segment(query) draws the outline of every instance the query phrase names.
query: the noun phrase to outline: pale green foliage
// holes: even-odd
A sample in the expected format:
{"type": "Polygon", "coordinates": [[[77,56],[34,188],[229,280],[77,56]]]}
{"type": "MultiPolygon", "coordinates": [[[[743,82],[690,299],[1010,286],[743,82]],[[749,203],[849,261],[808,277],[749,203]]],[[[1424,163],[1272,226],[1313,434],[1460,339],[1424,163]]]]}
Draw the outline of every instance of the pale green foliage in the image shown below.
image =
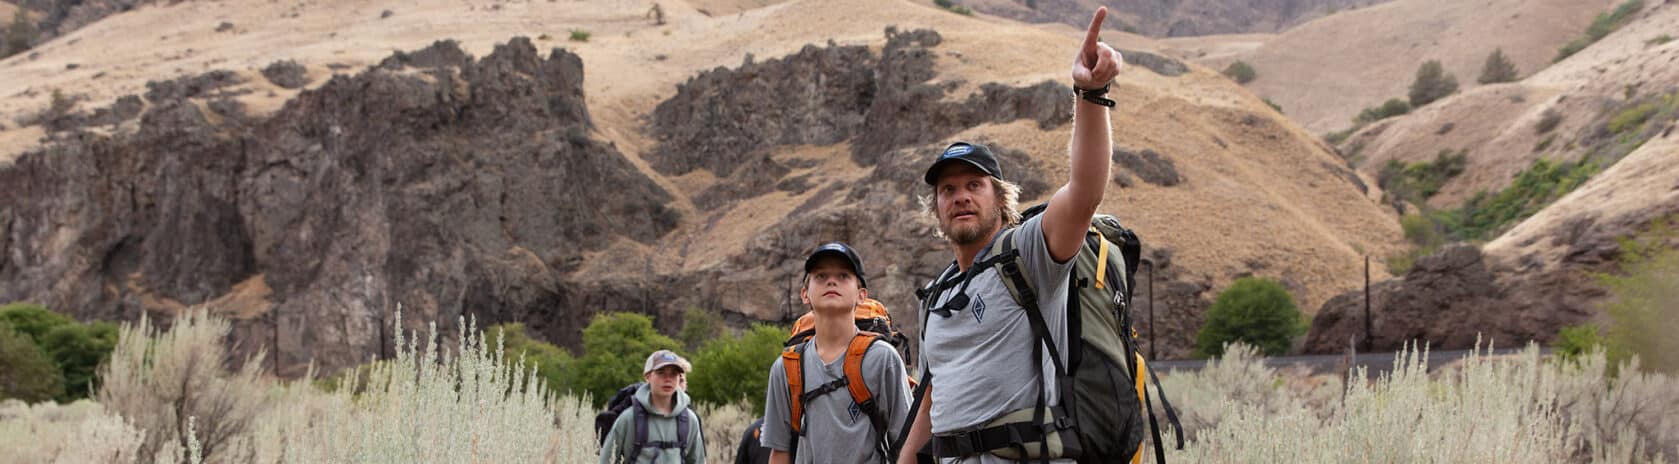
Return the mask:
{"type": "Polygon", "coordinates": [[[762,413],[761,409],[753,410],[749,404],[737,402],[719,406],[702,402],[693,409],[703,419],[703,435],[706,441],[706,454],[708,462],[732,462],[740,438],[746,429],[762,413]]]}
{"type": "Polygon", "coordinates": [[[125,324],[121,329],[109,362],[100,371],[101,385],[96,397],[99,402],[145,431],[145,441],[140,451],[142,456],[154,456],[175,446],[186,446],[188,437],[185,431],[188,422],[195,422],[198,442],[204,458],[211,462],[243,462],[249,459],[251,445],[246,439],[252,420],[269,405],[263,393],[266,387],[260,379],[261,354],[245,360],[238,371],[229,371],[234,355],[224,343],[232,327],[228,320],[208,315],[204,310],[192,310],[177,318],[169,331],[159,332],[145,316],[135,325],[125,324]]]}
{"type": "Polygon", "coordinates": [[[14,400],[0,403],[0,450],[6,450],[0,457],[0,462],[37,463],[76,463],[135,462],[142,440],[142,432],[118,416],[107,413],[102,406],[87,400],[61,405],[49,401],[30,406],[14,400]]]}
{"type": "Polygon", "coordinates": [[[1640,374],[1609,378],[1604,367],[1608,363],[1600,351],[1582,357],[1582,363],[1544,363],[1536,345],[1515,355],[1497,357],[1481,353],[1431,373],[1426,370],[1426,351],[1409,350],[1397,357],[1395,371],[1371,380],[1362,369],[1352,371],[1344,391],[1337,382],[1321,382],[1316,377],[1300,383],[1272,375],[1247,348],[1228,347],[1228,356],[1198,373],[1170,373],[1163,382],[1190,422],[1210,428],[1189,430],[1192,436],[1184,451],[1168,451],[1168,460],[1176,462],[1404,463],[1663,462],[1679,454],[1675,417],[1679,412],[1679,380],[1662,374],[1640,374]]]}

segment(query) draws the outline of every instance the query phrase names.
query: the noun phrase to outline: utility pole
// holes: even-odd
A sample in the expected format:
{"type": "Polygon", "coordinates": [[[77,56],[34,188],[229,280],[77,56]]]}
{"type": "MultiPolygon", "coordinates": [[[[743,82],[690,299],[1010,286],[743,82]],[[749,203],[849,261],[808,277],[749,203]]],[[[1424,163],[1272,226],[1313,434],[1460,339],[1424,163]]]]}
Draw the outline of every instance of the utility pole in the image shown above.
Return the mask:
{"type": "Polygon", "coordinates": [[[1372,336],[1371,303],[1370,282],[1370,257],[1365,255],[1364,281],[1364,294],[1365,298],[1364,319],[1364,332],[1363,345],[1366,352],[1372,351],[1372,345],[1373,343],[1372,336]]]}

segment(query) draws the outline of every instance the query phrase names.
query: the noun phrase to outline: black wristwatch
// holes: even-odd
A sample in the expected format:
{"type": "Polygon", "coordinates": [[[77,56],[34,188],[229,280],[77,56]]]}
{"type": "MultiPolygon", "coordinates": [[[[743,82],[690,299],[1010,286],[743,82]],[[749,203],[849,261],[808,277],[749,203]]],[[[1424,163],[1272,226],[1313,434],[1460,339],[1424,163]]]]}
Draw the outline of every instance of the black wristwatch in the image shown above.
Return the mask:
{"type": "Polygon", "coordinates": [[[1085,89],[1075,86],[1073,88],[1076,96],[1084,100],[1099,105],[1111,108],[1116,107],[1116,101],[1104,97],[1110,89],[1111,83],[1095,89],[1085,89]]]}

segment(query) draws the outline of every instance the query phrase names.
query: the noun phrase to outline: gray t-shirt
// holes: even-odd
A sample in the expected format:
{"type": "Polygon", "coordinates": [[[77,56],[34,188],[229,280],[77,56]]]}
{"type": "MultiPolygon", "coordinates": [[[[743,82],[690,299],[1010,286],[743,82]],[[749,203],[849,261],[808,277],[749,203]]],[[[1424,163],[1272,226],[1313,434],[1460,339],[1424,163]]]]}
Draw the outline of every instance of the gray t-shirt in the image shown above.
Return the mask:
{"type": "MultiPolygon", "coordinates": [[[[1036,407],[1039,392],[1030,349],[1044,349],[1035,337],[1024,309],[1015,303],[995,266],[977,274],[967,288],[968,306],[945,317],[934,313],[921,320],[925,338],[921,345],[923,366],[933,372],[931,413],[932,431],[935,435],[977,429],[1008,412],[1036,407]]],[[[1042,229],[1042,216],[1037,216],[1019,225],[1014,241],[1020,253],[1019,265],[1034,282],[1038,303],[1061,356],[1065,360],[1067,334],[1065,324],[1068,281],[1074,262],[1057,263],[1049,253],[1042,229]]],[[[1058,404],[1052,361],[1046,350],[1039,366],[1049,391],[1048,405],[1058,404]]],[[[957,286],[947,289],[935,297],[934,309],[940,308],[961,289],[957,286]]],[[[1009,462],[989,455],[968,462],[1009,462]]],[[[989,246],[974,261],[978,263],[988,258],[989,246]]]]}
{"type": "MultiPolygon", "coordinates": [[[[870,419],[859,410],[846,389],[841,388],[804,404],[805,434],[800,440],[795,463],[873,464],[881,462],[874,450],[877,438],[870,419]]],[[[866,351],[861,367],[865,382],[885,420],[887,437],[896,437],[908,410],[909,398],[906,374],[902,359],[889,343],[876,342],[866,351]]],[[[779,356],[771,367],[766,397],[766,408],[760,441],[764,447],[788,452],[791,441],[789,390],[782,360],[779,356]]],[[[813,337],[802,356],[803,388],[808,392],[844,375],[845,353],[830,363],[821,362],[813,337]]]]}

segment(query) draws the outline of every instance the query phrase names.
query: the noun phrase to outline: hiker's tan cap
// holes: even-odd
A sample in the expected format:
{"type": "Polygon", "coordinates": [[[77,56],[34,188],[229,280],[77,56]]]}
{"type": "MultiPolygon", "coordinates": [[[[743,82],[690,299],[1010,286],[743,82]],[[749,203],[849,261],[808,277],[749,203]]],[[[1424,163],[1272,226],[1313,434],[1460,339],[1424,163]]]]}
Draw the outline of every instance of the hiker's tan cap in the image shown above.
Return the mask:
{"type": "Polygon", "coordinates": [[[669,350],[660,350],[651,354],[644,364],[644,375],[652,372],[660,368],[673,365],[678,367],[685,373],[692,372],[691,364],[686,360],[680,356],[669,350]]]}

